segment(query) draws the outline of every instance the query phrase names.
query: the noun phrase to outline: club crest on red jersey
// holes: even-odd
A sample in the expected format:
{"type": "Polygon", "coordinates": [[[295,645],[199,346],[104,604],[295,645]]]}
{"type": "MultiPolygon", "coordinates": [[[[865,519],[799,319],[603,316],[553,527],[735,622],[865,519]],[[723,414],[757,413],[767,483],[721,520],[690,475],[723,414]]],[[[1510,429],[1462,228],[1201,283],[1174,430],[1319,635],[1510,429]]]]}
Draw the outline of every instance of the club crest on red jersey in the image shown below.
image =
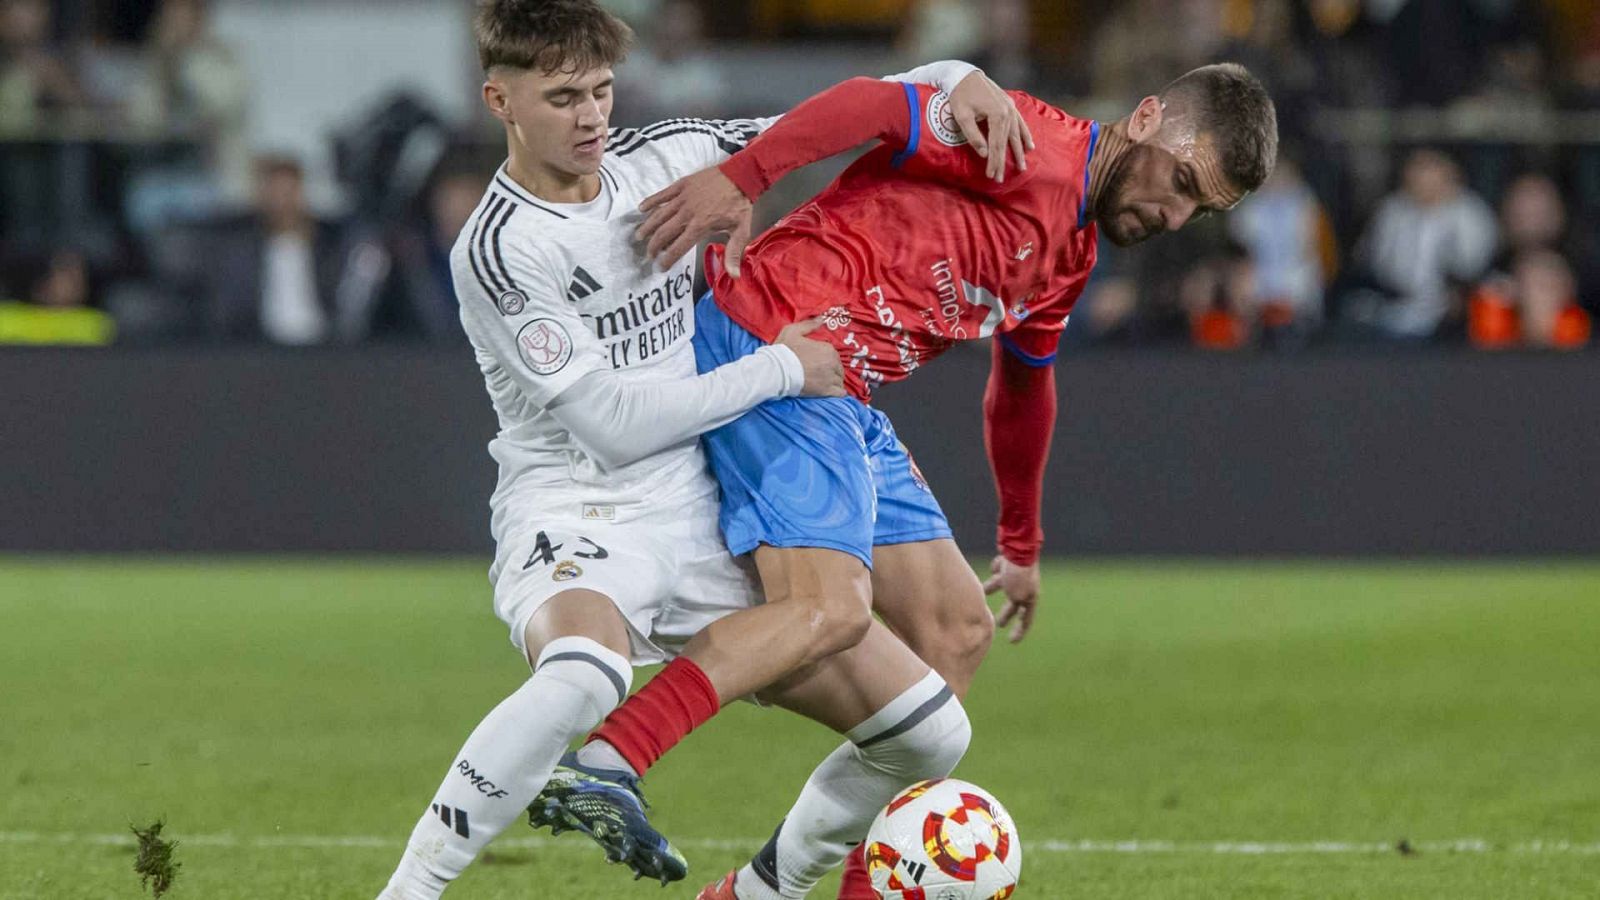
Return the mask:
{"type": "Polygon", "coordinates": [[[949,95],[942,91],[933,94],[928,103],[926,118],[929,130],[939,142],[948,146],[959,146],[967,143],[967,139],[962,132],[951,108],[949,95]]]}

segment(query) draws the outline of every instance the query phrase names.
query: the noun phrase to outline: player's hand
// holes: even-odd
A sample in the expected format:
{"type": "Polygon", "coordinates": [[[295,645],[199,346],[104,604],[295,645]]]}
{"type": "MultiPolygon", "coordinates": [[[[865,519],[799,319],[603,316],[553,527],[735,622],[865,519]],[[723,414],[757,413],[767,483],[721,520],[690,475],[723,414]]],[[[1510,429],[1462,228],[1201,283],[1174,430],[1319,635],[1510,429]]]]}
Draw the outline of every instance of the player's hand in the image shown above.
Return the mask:
{"type": "Polygon", "coordinates": [[[791,324],[782,329],[774,343],[788,347],[800,360],[805,373],[805,380],[801,396],[816,397],[845,397],[843,366],[836,347],[832,344],[805,337],[821,325],[821,318],[813,318],[791,324]]]}
{"type": "Polygon", "coordinates": [[[1011,97],[981,71],[975,71],[965,77],[950,96],[950,108],[962,133],[979,155],[987,160],[986,175],[997,182],[1004,182],[1008,157],[1014,159],[1019,170],[1027,170],[1025,152],[1035,148],[1031,132],[1011,97]],[[987,131],[979,125],[985,123],[987,131]]]}
{"type": "Polygon", "coordinates": [[[638,238],[646,244],[646,253],[666,269],[691,250],[704,238],[714,234],[728,234],[725,265],[730,275],[737,278],[743,253],[750,239],[753,204],[719,169],[712,167],[682,178],[641,202],[640,209],[647,216],[637,231],[638,238]]]}
{"type": "Polygon", "coordinates": [[[1011,624],[1009,641],[1014,644],[1020,642],[1031,629],[1040,593],[1040,572],[1038,562],[1027,566],[1016,564],[997,554],[992,563],[992,576],[984,584],[984,590],[987,595],[1003,590],[1007,601],[995,622],[999,629],[1011,624]]]}

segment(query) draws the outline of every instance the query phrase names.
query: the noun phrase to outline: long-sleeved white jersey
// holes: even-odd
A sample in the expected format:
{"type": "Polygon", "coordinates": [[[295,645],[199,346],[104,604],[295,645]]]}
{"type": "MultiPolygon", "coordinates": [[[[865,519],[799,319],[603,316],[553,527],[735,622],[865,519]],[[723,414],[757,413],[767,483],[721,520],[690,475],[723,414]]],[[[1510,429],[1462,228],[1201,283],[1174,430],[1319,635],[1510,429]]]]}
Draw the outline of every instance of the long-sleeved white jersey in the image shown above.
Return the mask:
{"type": "MultiPolygon", "coordinates": [[[[697,255],[691,252],[663,271],[647,258],[633,235],[640,222],[639,202],[680,178],[722,161],[757,135],[770,120],[719,121],[682,119],[614,132],[607,142],[599,196],[585,204],[556,204],[536,199],[500,170],[452,251],[452,267],[464,328],[474,346],[501,428],[489,448],[501,471],[492,503],[494,536],[504,538],[511,507],[536,511],[574,502],[608,507],[676,496],[686,488],[710,490],[700,449],[694,434],[637,461],[607,468],[602,448],[586,448],[550,409],[558,397],[587,375],[614,370],[635,379],[666,382],[696,377],[692,345],[697,255]]],[[[780,356],[757,360],[757,377],[725,382],[717,398],[736,414],[791,387],[780,356]]]]}
{"type": "MultiPolygon", "coordinates": [[[[662,272],[633,237],[642,220],[638,203],[680,178],[724,161],[777,119],[732,120],[674,119],[610,134],[600,172],[601,192],[587,204],[557,204],[535,198],[501,169],[451,251],[452,270],[464,328],[475,349],[501,429],[488,448],[501,469],[492,501],[491,531],[499,542],[539,516],[599,509],[623,519],[629,510],[715,492],[696,436],[769,399],[799,392],[801,376],[794,354],[778,347],[739,361],[697,381],[692,345],[698,254],[690,252],[662,272]],[[632,417],[638,428],[664,428],[628,441],[649,452],[611,453],[612,447],[589,446],[564,423],[585,411],[559,408],[582,392],[572,390],[584,377],[610,371],[634,385],[646,382],[694,392],[694,413],[632,417]]],[[[963,63],[945,62],[922,67],[893,79],[936,83],[950,91],[974,68],[963,63]]]]}

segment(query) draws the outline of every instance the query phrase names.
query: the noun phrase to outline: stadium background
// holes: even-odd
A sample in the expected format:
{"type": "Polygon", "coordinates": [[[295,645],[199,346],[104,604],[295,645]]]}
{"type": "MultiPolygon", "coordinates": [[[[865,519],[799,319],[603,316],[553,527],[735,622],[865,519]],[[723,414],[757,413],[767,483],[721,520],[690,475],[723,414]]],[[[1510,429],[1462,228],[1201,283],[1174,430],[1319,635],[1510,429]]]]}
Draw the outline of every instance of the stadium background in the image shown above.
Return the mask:
{"type": "MultiPolygon", "coordinates": [[[[962,57],[1077,114],[1111,120],[1182,70],[1220,58],[1248,63],[1278,98],[1284,143],[1280,175],[1239,210],[1130,251],[1109,249],[1072,322],[1061,364],[1063,412],[1047,482],[1048,605],[1036,637],[996,652],[972,699],[981,737],[963,771],[1013,804],[1034,854],[1025,896],[1596,896],[1600,886],[1600,787],[1592,723],[1600,720],[1599,597],[1600,373],[1589,324],[1600,303],[1600,5],[1588,0],[757,0],[616,2],[642,39],[621,78],[615,126],[670,116],[770,114],[843,77],[962,57]]],[[[0,0],[0,685],[1,897],[136,896],[123,826],[165,814],[187,848],[177,897],[371,895],[447,755],[518,672],[487,606],[490,413],[438,261],[504,150],[478,104],[467,4],[440,0],[0,0]],[[289,242],[310,254],[306,278],[268,284],[267,249],[289,242]]],[[[652,797],[711,869],[751,850],[828,741],[815,730],[737,709],[652,780],[652,797]],[[713,760],[735,799],[703,794],[713,760]]],[[[958,352],[882,396],[973,555],[989,550],[994,512],[977,411],[987,355],[958,352]]],[[[632,896],[589,856],[520,836],[461,896],[632,896]]],[[[759,210],[766,222],[825,182],[839,165],[793,176],[759,210]]]]}

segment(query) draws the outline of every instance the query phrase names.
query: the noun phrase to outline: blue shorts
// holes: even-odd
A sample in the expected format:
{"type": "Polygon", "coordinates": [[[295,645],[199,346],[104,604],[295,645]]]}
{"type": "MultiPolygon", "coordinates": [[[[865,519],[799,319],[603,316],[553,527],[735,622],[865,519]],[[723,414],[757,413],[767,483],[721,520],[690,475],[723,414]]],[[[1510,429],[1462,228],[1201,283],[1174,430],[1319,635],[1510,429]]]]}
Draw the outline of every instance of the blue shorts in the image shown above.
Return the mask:
{"type": "MultiPolygon", "coordinates": [[[[887,416],[852,397],[838,398],[786,398],[765,402],[731,424],[705,434],[702,439],[722,493],[720,520],[726,544],[735,555],[747,553],[762,544],[778,547],[821,547],[851,553],[871,568],[873,546],[916,542],[952,537],[948,521],[905,447],[900,443],[887,416]]],[[[701,374],[754,352],[764,343],[727,317],[716,305],[709,292],[697,303],[694,349],[701,374]]]]}

